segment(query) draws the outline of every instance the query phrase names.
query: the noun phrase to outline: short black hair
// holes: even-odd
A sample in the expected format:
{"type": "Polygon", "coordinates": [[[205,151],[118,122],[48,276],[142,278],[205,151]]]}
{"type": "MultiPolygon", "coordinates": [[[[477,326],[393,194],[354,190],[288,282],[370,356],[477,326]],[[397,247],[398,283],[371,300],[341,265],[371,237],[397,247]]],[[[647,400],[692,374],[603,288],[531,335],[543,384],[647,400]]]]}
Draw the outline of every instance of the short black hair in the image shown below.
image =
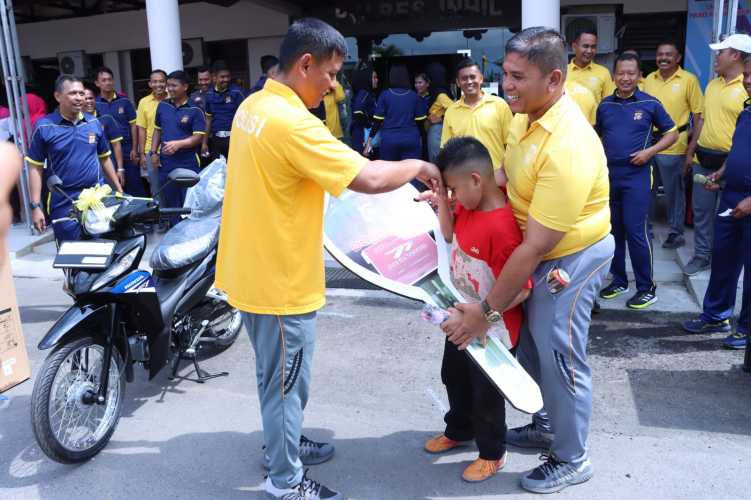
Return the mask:
{"type": "Polygon", "coordinates": [[[525,59],[537,67],[544,74],[548,74],[555,70],[560,70],[564,78],[567,72],[568,58],[564,39],[558,30],[546,27],[530,27],[521,31],[508,40],[505,48],[506,54],[514,53],[525,59]]]}
{"type": "Polygon", "coordinates": [[[178,81],[182,84],[189,84],[189,80],[187,75],[184,71],[180,70],[178,70],[170,73],[167,77],[169,79],[177,80],[178,81]]]}
{"type": "Polygon", "coordinates": [[[85,90],[88,90],[92,92],[96,96],[98,93],[98,89],[93,82],[89,81],[83,81],[83,85],[85,90]]]}
{"type": "Polygon", "coordinates": [[[167,72],[161,69],[154,69],[150,72],[149,77],[153,76],[153,75],[158,73],[163,75],[166,80],[167,76],[167,72]]]}
{"type": "Polygon", "coordinates": [[[260,64],[262,73],[266,74],[268,71],[279,63],[279,59],[273,55],[265,55],[260,58],[260,64]]]}
{"type": "Polygon", "coordinates": [[[473,167],[486,166],[480,173],[487,176],[493,176],[493,165],[491,156],[487,149],[480,141],[473,137],[467,136],[459,136],[451,139],[442,147],[436,159],[436,165],[443,174],[465,167],[469,162],[473,162],[473,167]]]}
{"type": "Polygon", "coordinates": [[[209,67],[205,65],[203,65],[199,67],[198,66],[196,74],[202,73],[209,72],[211,71],[209,67]]]}
{"type": "Polygon", "coordinates": [[[641,62],[638,56],[630,52],[626,52],[620,54],[617,56],[613,66],[613,72],[615,73],[617,66],[619,62],[630,61],[635,61],[637,65],[637,69],[641,72],[641,62]]]}
{"type": "Polygon", "coordinates": [[[395,65],[390,68],[389,75],[389,87],[394,88],[410,89],[412,86],[411,82],[409,78],[409,73],[406,66],[402,65],[395,65]]]}
{"type": "Polygon", "coordinates": [[[97,78],[98,80],[99,75],[103,73],[107,74],[114,78],[114,74],[112,70],[108,67],[104,66],[100,66],[102,67],[97,68],[94,74],[96,80],[97,78]]]}
{"type": "Polygon", "coordinates": [[[472,67],[476,67],[479,69],[478,63],[473,59],[469,57],[463,57],[458,63],[456,67],[456,72],[457,76],[460,71],[464,69],[472,67]]]}
{"type": "Polygon", "coordinates": [[[659,42],[656,47],[657,51],[662,46],[666,46],[666,45],[674,47],[678,53],[678,55],[682,53],[680,48],[678,44],[675,40],[671,39],[666,39],[659,42]]]}
{"type": "Polygon", "coordinates": [[[282,72],[288,72],[297,60],[308,52],[318,61],[327,60],[335,54],[345,56],[347,52],[346,42],[340,32],[325,22],[315,18],[303,18],[294,22],[289,28],[281,44],[279,60],[279,65],[282,72]]]}
{"type": "Polygon", "coordinates": [[[621,51],[620,54],[632,54],[634,55],[641,61],[642,56],[639,50],[634,48],[626,48],[621,51]]]}
{"type": "Polygon", "coordinates": [[[584,28],[577,31],[573,39],[573,42],[577,42],[580,40],[581,36],[586,34],[588,35],[592,35],[598,38],[598,34],[596,29],[592,28],[584,28]]]}
{"type": "Polygon", "coordinates": [[[216,74],[216,73],[224,71],[230,71],[229,67],[225,61],[223,60],[216,60],[212,65],[212,73],[216,74]]]}
{"type": "Polygon", "coordinates": [[[76,83],[74,82],[81,82],[81,79],[73,75],[67,74],[60,74],[56,79],[54,85],[54,92],[62,92],[66,82],[76,83]]]}

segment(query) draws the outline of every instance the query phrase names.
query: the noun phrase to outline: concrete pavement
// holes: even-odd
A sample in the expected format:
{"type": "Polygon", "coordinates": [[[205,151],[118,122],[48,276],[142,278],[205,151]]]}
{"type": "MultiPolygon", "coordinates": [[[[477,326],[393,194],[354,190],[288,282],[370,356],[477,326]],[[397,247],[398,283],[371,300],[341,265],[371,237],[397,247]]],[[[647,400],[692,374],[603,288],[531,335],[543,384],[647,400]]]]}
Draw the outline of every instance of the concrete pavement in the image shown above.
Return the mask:
{"type": "MultiPolygon", "coordinates": [[[[747,477],[751,459],[751,376],[739,370],[743,354],[718,348],[719,336],[685,336],[676,326],[697,308],[668,313],[668,294],[687,299],[685,288],[665,286],[665,298],[653,310],[641,312],[608,309],[596,317],[590,337],[590,357],[595,379],[595,399],[590,442],[595,475],[589,483],[563,491],[557,498],[748,498],[747,477]]],[[[329,290],[329,304],[320,312],[311,401],[306,412],[305,432],[313,439],[333,440],[338,450],[332,462],[311,468],[311,476],[358,499],[530,498],[518,486],[519,474],[539,464],[537,454],[511,448],[507,467],[488,483],[469,485],[459,478],[464,466],[477,455],[473,448],[439,457],[422,452],[423,440],[442,429],[442,415],[447,403],[439,375],[443,333],[419,319],[417,304],[381,292],[329,290]]],[[[247,338],[243,335],[228,351],[203,363],[206,370],[230,370],[230,376],[203,384],[167,381],[165,372],[149,383],[143,373],[126,390],[126,406],[110,445],[92,461],[78,466],[63,466],[49,461],[35,445],[29,420],[30,381],[4,394],[11,399],[0,403],[0,498],[14,500],[89,498],[96,499],[260,499],[264,473],[261,466],[261,426],[253,372],[254,360],[247,338]]],[[[71,300],[62,292],[60,280],[16,278],[24,326],[35,375],[46,355],[34,346],[71,300]]],[[[510,409],[508,421],[511,426],[527,423],[528,417],[510,409]]]]}

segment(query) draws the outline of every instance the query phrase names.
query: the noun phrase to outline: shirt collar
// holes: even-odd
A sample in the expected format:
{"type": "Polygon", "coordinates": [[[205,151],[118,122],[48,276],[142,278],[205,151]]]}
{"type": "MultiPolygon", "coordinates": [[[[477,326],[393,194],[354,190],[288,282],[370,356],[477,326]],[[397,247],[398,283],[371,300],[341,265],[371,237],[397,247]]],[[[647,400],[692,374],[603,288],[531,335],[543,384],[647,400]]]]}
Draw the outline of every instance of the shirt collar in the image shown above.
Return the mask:
{"type": "Polygon", "coordinates": [[[591,62],[586,65],[588,66],[583,67],[579,67],[575,62],[575,58],[572,58],[570,62],[570,66],[574,71],[579,70],[592,70],[593,68],[593,63],[591,62]]]}
{"type": "Polygon", "coordinates": [[[224,90],[223,91],[218,89],[216,85],[213,88],[214,92],[221,94],[227,92],[231,89],[231,85],[228,85],[226,89],[224,90]]]}
{"type": "MultiPolygon", "coordinates": [[[[58,107],[51,115],[50,117],[54,123],[58,125],[67,124],[74,125],[74,123],[64,118],[61,114],[58,107]]],[[[78,122],[87,122],[86,114],[82,112],[79,112],[78,117],[78,122]]]]}
{"type": "Polygon", "coordinates": [[[637,100],[641,97],[636,95],[640,93],[640,92],[638,88],[638,86],[631,95],[627,97],[621,97],[617,94],[618,90],[614,90],[613,95],[614,99],[624,101],[635,101],[637,100]]]}
{"type": "Polygon", "coordinates": [[[481,106],[489,100],[490,96],[491,95],[486,92],[482,91],[482,95],[480,100],[477,104],[476,106],[472,107],[465,102],[465,97],[463,94],[461,98],[460,98],[458,102],[460,106],[466,107],[471,109],[475,109],[481,106]]]}
{"type": "Polygon", "coordinates": [[[571,97],[564,93],[558,101],[541,117],[534,123],[545,129],[548,133],[552,133],[555,128],[568,109],[573,105],[578,107],[572,99],[571,97]]]}
{"type": "Polygon", "coordinates": [[[186,97],[184,102],[180,104],[177,103],[174,99],[170,98],[169,97],[169,101],[174,107],[179,109],[180,108],[186,106],[189,102],[189,97],[186,97]]]}
{"type": "Polygon", "coordinates": [[[731,85],[737,83],[743,84],[744,75],[743,76],[743,72],[733,79],[728,81],[723,77],[718,77],[723,81],[726,86],[731,85]]]}
{"type": "Polygon", "coordinates": [[[273,79],[267,79],[264,85],[263,90],[273,93],[282,97],[295,107],[300,107],[306,109],[306,107],[298,95],[289,87],[273,79]]]}
{"type": "Polygon", "coordinates": [[[114,91],[111,99],[109,99],[100,94],[100,95],[97,96],[97,100],[101,102],[105,102],[110,103],[115,101],[119,99],[120,97],[116,91],[114,91]]]}

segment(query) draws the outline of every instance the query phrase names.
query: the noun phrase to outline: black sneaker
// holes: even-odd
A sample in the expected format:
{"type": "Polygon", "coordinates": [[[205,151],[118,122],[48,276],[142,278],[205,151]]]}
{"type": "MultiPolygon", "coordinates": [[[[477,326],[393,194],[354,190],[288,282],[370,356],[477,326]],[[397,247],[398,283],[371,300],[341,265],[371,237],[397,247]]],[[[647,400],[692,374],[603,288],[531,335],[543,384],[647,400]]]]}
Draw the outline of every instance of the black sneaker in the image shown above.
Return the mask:
{"type": "Polygon", "coordinates": [[[599,294],[600,298],[608,300],[613,299],[629,291],[630,288],[612,283],[604,288],[599,294]]]}
{"type": "MultiPolygon", "coordinates": [[[[333,445],[329,443],[322,443],[313,441],[301,434],[299,446],[299,454],[301,462],[305,465],[315,465],[323,463],[329,460],[333,457],[335,450],[333,445]]],[[[268,470],[270,467],[270,458],[265,452],[263,463],[264,468],[268,470]]],[[[262,448],[265,450],[265,446],[262,448]]]]}
{"type": "Polygon", "coordinates": [[[629,299],[626,304],[628,308],[637,310],[644,309],[648,307],[657,302],[656,290],[653,287],[653,289],[641,292],[637,292],[634,296],[629,299]]]}
{"type": "Polygon", "coordinates": [[[282,489],[276,488],[268,477],[266,481],[264,499],[267,500],[344,500],[344,496],[340,493],[332,490],[321,484],[307,477],[307,469],[300,484],[293,488],[287,489],[282,489]]]}
{"type": "Polygon", "coordinates": [[[683,236],[675,233],[671,233],[663,243],[661,248],[670,249],[675,249],[681,247],[685,245],[685,240],[683,236]]]}
{"type": "Polygon", "coordinates": [[[697,274],[702,271],[709,269],[711,265],[710,261],[706,259],[699,257],[693,257],[689,262],[684,269],[684,273],[688,276],[693,276],[697,274]]]}
{"type": "Polygon", "coordinates": [[[536,493],[553,493],[561,490],[569,486],[583,483],[589,480],[593,475],[593,470],[589,459],[585,459],[582,463],[575,464],[560,461],[552,455],[543,454],[542,459],[547,461],[521,477],[521,487],[528,491],[536,493]]]}

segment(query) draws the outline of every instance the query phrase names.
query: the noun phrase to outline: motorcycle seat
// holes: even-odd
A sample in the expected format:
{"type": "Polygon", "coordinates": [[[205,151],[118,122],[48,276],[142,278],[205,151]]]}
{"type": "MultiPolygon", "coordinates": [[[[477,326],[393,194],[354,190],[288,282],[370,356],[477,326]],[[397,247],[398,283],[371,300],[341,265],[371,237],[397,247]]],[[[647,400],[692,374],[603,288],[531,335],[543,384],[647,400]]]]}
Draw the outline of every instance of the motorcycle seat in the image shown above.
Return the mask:
{"type": "Polygon", "coordinates": [[[208,217],[199,219],[184,219],[168,231],[153,252],[150,259],[150,265],[154,271],[167,271],[182,268],[203,259],[217,245],[220,225],[220,217],[208,217]]]}

